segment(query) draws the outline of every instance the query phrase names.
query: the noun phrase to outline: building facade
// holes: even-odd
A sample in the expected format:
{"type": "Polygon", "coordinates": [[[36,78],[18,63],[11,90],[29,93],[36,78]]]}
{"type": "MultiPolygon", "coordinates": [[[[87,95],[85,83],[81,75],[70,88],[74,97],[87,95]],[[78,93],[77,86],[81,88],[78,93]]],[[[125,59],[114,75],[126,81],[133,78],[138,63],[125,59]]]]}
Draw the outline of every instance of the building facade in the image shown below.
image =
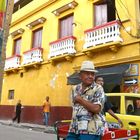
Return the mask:
{"type": "Polygon", "coordinates": [[[50,124],[53,124],[56,120],[67,119],[71,119],[71,107],[70,92],[71,84],[69,84],[68,77],[72,76],[72,74],[78,71],[83,60],[90,60],[94,62],[97,69],[99,69],[99,73],[104,76],[107,81],[107,85],[106,92],[132,92],[139,93],[139,75],[140,53],[140,0],[80,0],[16,0],[13,13],[7,45],[5,66],[2,92],[0,106],[0,119],[8,119],[12,118],[15,104],[20,99],[24,107],[21,120],[23,122],[37,123],[42,124],[43,122],[42,105],[46,96],[50,96],[50,101],[52,106],[50,124]]]}

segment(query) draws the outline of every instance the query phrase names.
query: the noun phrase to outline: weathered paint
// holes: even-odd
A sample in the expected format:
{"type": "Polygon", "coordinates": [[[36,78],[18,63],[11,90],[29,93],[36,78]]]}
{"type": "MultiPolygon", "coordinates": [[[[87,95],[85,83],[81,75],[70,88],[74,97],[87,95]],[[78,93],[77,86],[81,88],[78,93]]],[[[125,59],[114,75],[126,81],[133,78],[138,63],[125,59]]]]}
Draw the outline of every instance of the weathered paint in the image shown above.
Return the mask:
{"type": "MultiPolygon", "coordinates": [[[[22,103],[25,107],[25,110],[31,107],[31,110],[36,113],[41,113],[40,108],[35,111],[35,107],[41,107],[44,100],[46,96],[50,96],[50,101],[54,110],[51,116],[56,116],[52,120],[62,119],[60,118],[66,119],[70,117],[70,113],[66,113],[58,115],[59,111],[56,109],[61,108],[61,113],[67,111],[67,107],[70,108],[71,104],[70,95],[69,91],[70,91],[71,86],[67,84],[67,77],[75,71],[81,64],[82,60],[89,60],[94,61],[96,67],[106,66],[123,63],[135,63],[140,64],[140,54],[140,39],[132,37],[121,27],[121,37],[123,38],[123,42],[117,52],[114,52],[108,49],[101,51],[93,52],[92,56],[89,56],[83,53],[82,46],[83,48],[85,38],[84,31],[93,27],[93,4],[94,0],[85,0],[77,1],[78,5],[75,9],[71,9],[64,12],[57,17],[51,13],[52,11],[72,1],[70,0],[65,0],[55,1],[50,4],[51,0],[46,1],[42,0],[34,0],[26,6],[21,9],[15,13],[13,15],[10,31],[11,33],[17,29],[22,28],[26,31],[22,34],[21,51],[21,57],[23,52],[27,51],[31,49],[32,39],[32,31],[40,27],[43,27],[42,45],[43,51],[43,62],[38,69],[31,67],[25,71],[21,67],[17,73],[12,72],[4,75],[3,89],[2,93],[1,106],[8,106],[8,108],[16,104],[17,100],[21,99],[22,103]],[[53,64],[48,60],[48,56],[50,48],[49,43],[58,39],[58,27],[59,29],[58,20],[61,18],[74,12],[74,22],[77,24],[74,27],[74,35],[77,39],[76,40],[76,54],[70,62],[65,59],[59,60],[53,64]],[[26,25],[41,17],[45,17],[46,19],[45,23],[37,26],[32,29],[28,29],[26,25]],[[8,100],[8,90],[13,89],[15,90],[15,95],[14,100],[8,100]],[[19,76],[23,72],[23,77],[19,76]]],[[[139,10],[135,1],[131,0],[121,0],[126,5],[127,9],[122,5],[116,1],[117,10],[123,23],[126,28],[130,27],[130,32],[134,35],[138,35],[138,31],[137,29],[139,24],[137,20],[140,15],[137,14],[139,10]]],[[[10,35],[7,44],[7,57],[12,56],[13,48],[13,39],[10,35]]],[[[30,120],[27,113],[24,112],[24,116],[23,117],[26,121],[30,120]]],[[[35,119],[31,122],[38,122],[42,119],[37,120],[35,119]]],[[[6,112],[3,117],[7,118],[8,114],[6,112]]],[[[13,38],[15,39],[21,36],[20,35],[13,38]]],[[[12,111],[9,111],[9,117],[11,113],[12,115],[12,111]]],[[[100,46],[106,45],[105,43],[100,46]]],[[[1,117],[1,110],[0,115],[1,117]]]]}

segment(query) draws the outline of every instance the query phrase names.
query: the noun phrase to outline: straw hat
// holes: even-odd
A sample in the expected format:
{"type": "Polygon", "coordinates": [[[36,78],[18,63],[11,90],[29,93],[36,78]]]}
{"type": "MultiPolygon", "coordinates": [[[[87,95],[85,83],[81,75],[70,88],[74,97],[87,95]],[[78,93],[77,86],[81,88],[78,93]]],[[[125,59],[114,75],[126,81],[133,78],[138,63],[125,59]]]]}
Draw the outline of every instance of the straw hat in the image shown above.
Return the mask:
{"type": "Polygon", "coordinates": [[[83,61],[82,65],[81,66],[80,72],[83,71],[87,71],[96,73],[97,72],[99,71],[95,70],[95,69],[94,65],[92,61],[83,61]]]}

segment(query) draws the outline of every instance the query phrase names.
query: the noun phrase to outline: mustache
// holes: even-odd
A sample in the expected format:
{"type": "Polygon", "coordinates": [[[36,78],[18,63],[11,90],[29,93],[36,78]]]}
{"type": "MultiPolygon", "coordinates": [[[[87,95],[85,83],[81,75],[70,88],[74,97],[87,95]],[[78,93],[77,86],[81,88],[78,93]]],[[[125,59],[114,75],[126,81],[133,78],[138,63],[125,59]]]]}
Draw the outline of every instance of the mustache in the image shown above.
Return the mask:
{"type": "Polygon", "coordinates": [[[94,82],[94,78],[90,77],[84,78],[87,80],[93,80],[94,82]]]}

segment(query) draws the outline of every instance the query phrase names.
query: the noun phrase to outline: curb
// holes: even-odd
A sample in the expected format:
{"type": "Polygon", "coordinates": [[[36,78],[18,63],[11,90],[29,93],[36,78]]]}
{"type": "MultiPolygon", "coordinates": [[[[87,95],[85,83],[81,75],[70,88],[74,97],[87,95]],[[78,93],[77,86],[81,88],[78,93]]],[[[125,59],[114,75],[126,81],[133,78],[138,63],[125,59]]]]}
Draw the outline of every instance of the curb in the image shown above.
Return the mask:
{"type": "Polygon", "coordinates": [[[44,132],[45,133],[56,134],[54,128],[50,126],[51,127],[39,126],[41,127],[37,126],[33,126],[33,124],[26,124],[20,123],[20,124],[9,122],[8,122],[4,121],[6,122],[0,121],[0,124],[3,125],[10,126],[18,128],[29,129],[30,131],[34,130],[35,131],[44,132]]]}

